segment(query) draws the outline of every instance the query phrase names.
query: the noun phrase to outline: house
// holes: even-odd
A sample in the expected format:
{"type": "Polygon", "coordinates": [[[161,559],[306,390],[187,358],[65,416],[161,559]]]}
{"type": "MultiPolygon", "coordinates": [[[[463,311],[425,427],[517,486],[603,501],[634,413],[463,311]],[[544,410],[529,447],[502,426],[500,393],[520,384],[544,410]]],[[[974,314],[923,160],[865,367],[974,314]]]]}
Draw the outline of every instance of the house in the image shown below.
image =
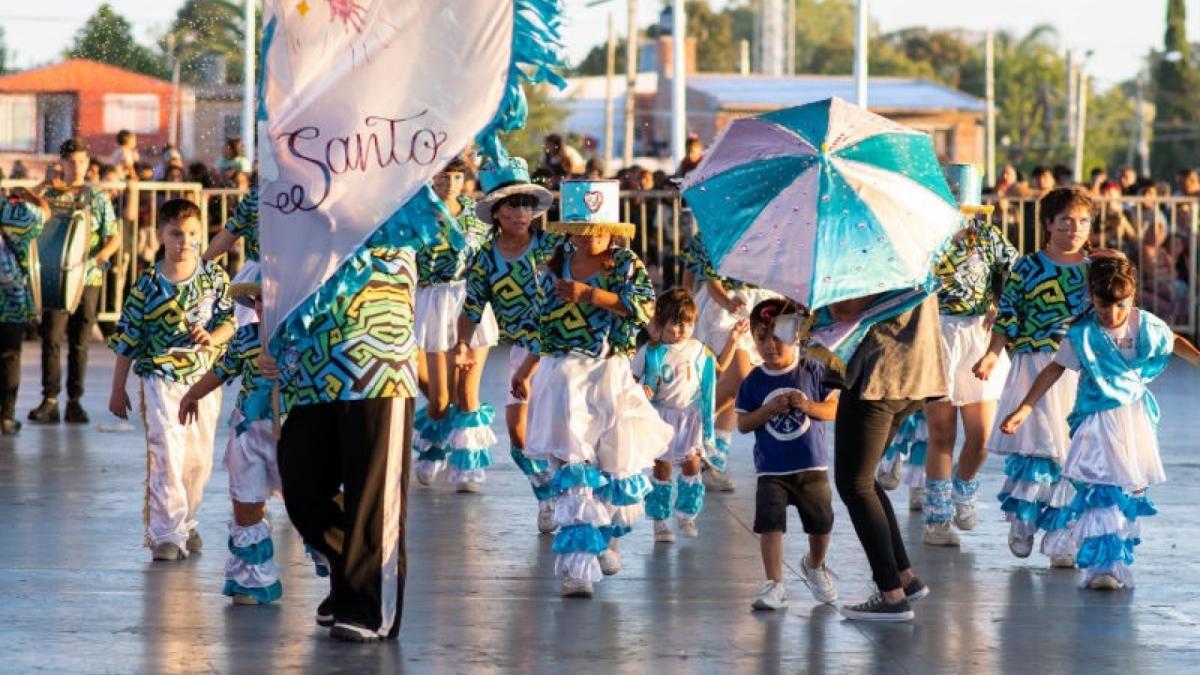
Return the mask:
{"type": "Polygon", "coordinates": [[[141,149],[160,148],[168,142],[172,112],[178,116],[180,149],[186,157],[192,153],[194,99],[189,87],[179,87],[178,108],[172,109],[172,83],[88,59],[70,59],[57,64],[0,76],[0,165],[7,167],[19,157],[34,166],[56,158],[61,141],[74,136],[81,137],[89,146],[94,157],[108,158],[116,147],[115,134],[123,128],[137,132],[141,149]]]}

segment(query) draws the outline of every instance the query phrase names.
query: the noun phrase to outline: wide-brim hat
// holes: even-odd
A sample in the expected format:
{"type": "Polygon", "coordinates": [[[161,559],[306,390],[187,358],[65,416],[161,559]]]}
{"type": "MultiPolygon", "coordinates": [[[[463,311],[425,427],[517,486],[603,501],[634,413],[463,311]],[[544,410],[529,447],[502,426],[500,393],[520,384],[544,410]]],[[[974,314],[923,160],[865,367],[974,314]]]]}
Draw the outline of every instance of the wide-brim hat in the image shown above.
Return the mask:
{"type": "Polygon", "coordinates": [[[255,298],[261,297],[262,293],[262,287],[260,282],[239,282],[231,285],[229,293],[232,299],[239,304],[243,306],[253,308],[255,298]]]}
{"type": "Polygon", "coordinates": [[[498,203],[508,197],[515,195],[531,195],[537,198],[537,203],[533,209],[535,217],[546,213],[553,204],[554,198],[552,193],[543,186],[527,182],[514,182],[497,188],[489,192],[475,204],[475,215],[477,219],[488,224],[494,224],[493,210],[498,203]]]}
{"type": "Polygon", "coordinates": [[[548,223],[545,228],[547,232],[566,235],[592,236],[606,234],[631,239],[635,238],[636,226],[631,223],[608,222],[560,221],[548,223]]]}

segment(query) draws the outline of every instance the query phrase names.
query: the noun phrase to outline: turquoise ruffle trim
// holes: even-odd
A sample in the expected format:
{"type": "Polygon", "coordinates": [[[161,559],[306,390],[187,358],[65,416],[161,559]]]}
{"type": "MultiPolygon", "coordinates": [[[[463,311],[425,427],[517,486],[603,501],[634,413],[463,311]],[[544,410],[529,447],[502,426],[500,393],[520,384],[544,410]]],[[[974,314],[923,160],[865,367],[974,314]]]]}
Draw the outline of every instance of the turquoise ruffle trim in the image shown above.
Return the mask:
{"type": "Polygon", "coordinates": [[[1035,457],[1016,455],[1010,455],[1005,462],[1004,474],[1014,483],[1021,481],[1048,484],[1054,483],[1061,479],[1062,471],[1061,466],[1052,459],[1044,457],[1035,457]]]}
{"type": "Polygon", "coordinates": [[[549,470],[549,465],[547,461],[538,459],[536,460],[528,458],[522,450],[518,448],[511,448],[510,454],[514,462],[526,477],[544,473],[549,470]]]}
{"type": "Polygon", "coordinates": [[[551,482],[553,494],[561,494],[574,487],[587,487],[597,490],[602,488],[608,484],[608,480],[600,470],[594,466],[587,464],[573,463],[562,466],[555,474],[551,482]]]}
{"type": "Polygon", "coordinates": [[[1134,549],[1141,541],[1136,538],[1122,539],[1117,535],[1111,533],[1086,539],[1081,544],[1075,558],[1076,564],[1081,568],[1108,565],[1115,563],[1134,564],[1134,549]]]}
{"type": "Polygon", "coordinates": [[[654,480],[652,489],[645,499],[645,511],[648,517],[653,520],[667,520],[671,513],[671,504],[674,494],[674,485],[670,480],[661,482],[654,480]]]}
{"type": "Polygon", "coordinates": [[[446,416],[450,420],[449,429],[467,429],[490,426],[494,420],[495,414],[494,408],[491,405],[483,404],[476,411],[470,412],[463,412],[456,409],[453,414],[446,416]]]}
{"type": "Polygon", "coordinates": [[[561,555],[578,552],[590,553],[597,556],[608,547],[608,541],[601,530],[589,524],[578,524],[562,528],[555,537],[552,548],[553,552],[561,555]]]}
{"type": "Polygon", "coordinates": [[[315,552],[315,551],[309,544],[305,543],[304,547],[306,555],[312,560],[314,566],[315,574],[319,577],[324,578],[330,575],[329,567],[323,562],[316,557],[321,554],[315,552]]]}
{"type": "Polygon", "coordinates": [[[1068,506],[1056,508],[1046,508],[1037,519],[1037,527],[1047,533],[1068,528],[1078,517],[1078,512],[1075,511],[1072,506],[1068,506]]]}
{"type": "Polygon", "coordinates": [[[1077,494],[1071,505],[1071,509],[1079,513],[1089,509],[1098,509],[1116,506],[1129,521],[1134,521],[1140,517],[1148,517],[1156,515],[1158,511],[1156,506],[1146,493],[1137,496],[1128,494],[1122,489],[1116,486],[1080,483],[1076,483],[1077,494]]]}
{"type": "Polygon", "coordinates": [[[260,603],[265,604],[278,600],[282,595],[282,585],[278,580],[269,586],[260,588],[250,588],[244,587],[230,579],[225,582],[223,590],[223,594],[230,597],[237,595],[243,595],[255,597],[260,603]]]}
{"type": "Polygon", "coordinates": [[[696,482],[680,479],[678,483],[675,507],[676,511],[684,515],[693,516],[699,514],[703,508],[706,490],[702,482],[696,482]]]}
{"type": "Polygon", "coordinates": [[[644,498],[652,490],[650,482],[645,475],[637,474],[626,478],[618,479],[610,479],[608,485],[597,490],[595,494],[596,498],[602,501],[607,502],[614,506],[631,506],[642,502],[644,498]]]}
{"type": "Polygon", "coordinates": [[[603,535],[607,541],[616,538],[622,537],[632,532],[632,527],[630,526],[606,525],[608,526],[602,526],[598,529],[603,535]]]}
{"type": "Polygon", "coordinates": [[[447,458],[447,462],[451,466],[462,470],[483,469],[491,466],[493,462],[492,455],[488,449],[476,450],[463,450],[455,449],[450,452],[447,458]]]}
{"type": "Polygon", "coordinates": [[[248,564],[255,565],[261,565],[273,558],[274,552],[272,539],[268,537],[248,547],[238,547],[234,545],[232,537],[228,538],[228,550],[239,559],[248,564]]]}
{"type": "Polygon", "coordinates": [[[1019,520],[1028,523],[1036,523],[1041,515],[1044,506],[1037,502],[1031,502],[1013,498],[1009,492],[1002,492],[997,496],[1001,504],[1001,512],[1012,514],[1019,520]]]}

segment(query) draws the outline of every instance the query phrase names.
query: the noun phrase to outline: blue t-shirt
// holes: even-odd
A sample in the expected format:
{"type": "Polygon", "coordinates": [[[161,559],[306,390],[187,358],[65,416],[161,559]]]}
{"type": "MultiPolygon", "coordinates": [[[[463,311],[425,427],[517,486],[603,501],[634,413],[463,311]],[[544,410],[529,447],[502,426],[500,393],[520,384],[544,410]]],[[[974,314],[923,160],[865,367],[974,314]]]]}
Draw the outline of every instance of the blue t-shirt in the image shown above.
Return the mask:
{"type": "MultiPolygon", "coordinates": [[[[776,416],[755,431],[754,459],[757,475],[784,475],[807,470],[826,468],[828,464],[825,423],[810,418],[798,410],[792,410],[788,414],[776,416]]],[[[824,402],[834,390],[822,384],[825,368],[818,362],[798,357],[794,366],[784,371],[772,371],[762,366],[754,368],[741,385],[735,403],[736,413],[747,413],[755,411],[774,398],[798,391],[811,400],[824,402]]]]}

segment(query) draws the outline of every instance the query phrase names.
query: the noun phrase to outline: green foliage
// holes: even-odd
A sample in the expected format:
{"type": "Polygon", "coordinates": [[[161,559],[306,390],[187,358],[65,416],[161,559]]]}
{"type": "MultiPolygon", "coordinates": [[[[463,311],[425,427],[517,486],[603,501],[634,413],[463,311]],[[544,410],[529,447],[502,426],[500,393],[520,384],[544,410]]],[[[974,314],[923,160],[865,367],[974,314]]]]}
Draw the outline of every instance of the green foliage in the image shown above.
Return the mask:
{"type": "Polygon", "coordinates": [[[543,151],[543,139],[545,135],[560,131],[562,123],[566,116],[566,110],[556,104],[551,97],[548,85],[531,86],[525,83],[524,90],[528,101],[529,113],[524,128],[515,131],[504,137],[503,142],[510,155],[525,158],[531,170],[540,164],[543,151]]]}
{"type": "MultiPolygon", "coordinates": [[[[602,43],[593,47],[579,64],[570,69],[571,74],[575,76],[599,76],[606,75],[607,65],[606,44],[602,43]]],[[[616,46],[615,63],[615,73],[621,77],[626,71],[626,40],[618,37],[616,46]]]]}
{"type": "MultiPolygon", "coordinates": [[[[174,46],[180,60],[180,77],[183,82],[195,84],[201,81],[205,61],[217,56],[223,58],[225,63],[225,79],[230,84],[241,84],[243,72],[243,38],[244,32],[243,11],[241,3],[228,0],[187,0],[180,8],[168,33],[159,43],[165,51],[170,48],[169,39],[173,38],[174,46]]],[[[261,41],[261,12],[256,9],[256,45],[261,41]]]]}
{"type": "Polygon", "coordinates": [[[119,14],[108,4],[100,4],[96,11],[79,30],[74,37],[72,45],[65,54],[71,58],[84,58],[106,63],[129,70],[160,78],[168,77],[166,64],[161,55],[135,41],[130,22],[119,14]]]}
{"type": "Polygon", "coordinates": [[[1200,136],[1193,121],[1198,99],[1197,75],[1192,63],[1192,53],[1186,37],[1185,20],[1185,5],[1183,0],[1169,0],[1164,39],[1164,54],[1158,56],[1155,71],[1155,132],[1151,147],[1152,172],[1157,176],[1171,176],[1181,168],[1195,166],[1200,155],[1200,136]]]}
{"type": "Polygon", "coordinates": [[[7,72],[7,63],[9,54],[6,41],[5,30],[3,26],[0,26],[0,75],[1,75],[7,72]]]}

